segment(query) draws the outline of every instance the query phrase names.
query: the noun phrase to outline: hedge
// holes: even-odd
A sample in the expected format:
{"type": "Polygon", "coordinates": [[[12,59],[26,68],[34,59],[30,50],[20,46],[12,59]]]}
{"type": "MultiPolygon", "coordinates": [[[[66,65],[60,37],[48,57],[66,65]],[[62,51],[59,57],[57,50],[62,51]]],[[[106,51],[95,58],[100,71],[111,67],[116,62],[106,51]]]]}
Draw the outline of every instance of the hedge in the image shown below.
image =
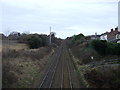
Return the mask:
{"type": "Polygon", "coordinates": [[[99,54],[104,55],[120,55],[120,43],[116,43],[108,42],[104,40],[93,40],[92,42],[92,46],[99,54]]]}

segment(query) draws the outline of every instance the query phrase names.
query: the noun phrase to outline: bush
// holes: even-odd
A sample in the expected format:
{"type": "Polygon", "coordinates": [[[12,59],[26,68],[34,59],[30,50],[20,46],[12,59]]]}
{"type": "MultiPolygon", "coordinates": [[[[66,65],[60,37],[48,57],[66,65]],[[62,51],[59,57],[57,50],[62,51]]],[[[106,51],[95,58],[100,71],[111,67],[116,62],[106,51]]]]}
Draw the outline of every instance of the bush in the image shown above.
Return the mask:
{"type": "Polygon", "coordinates": [[[107,42],[104,40],[93,40],[92,42],[92,46],[99,54],[103,55],[107,54],[106,53],[107,42]]]}
{"type": "Polygon", "coordinates": [[[79,34],[74,36],[72,41],[75,42],[73,41],[81,40],[79,39],[86,37],[82,34],[79,34]]]}
{"type": "Polygon", "coordinates": [[[112,43],[108,42],[107,44],[106,53],[109,54],[116,55],[120,55],[120,44],[118,43],[112,43]]]}
{"type": "Polygon", "coordinates": [[[120,55],[120,44],[119,43],[115,43],[107,42],[103,40],[93,40],[91,44],[94,49],[100,54],[103,55],[120,55]]]}
{"type": "Polygon", "coordinates": [[[119,73],[120,69],[119,65],[114,65],[110,64],[112,65],[104,65],[93,68],[90,69],[85,71],[84,73],[84,77],[87,82],[88,82],[90,86],[97,88],[120,88],[120,76],[119,78],[120,74],[120,71],[119,73]]]}
{"type": "Polygon", "coordinates": [[[42,46],[42,42],[41,38],[40,38],[36,36],[30,36],[28,39],[28,43],[27,43],[29,47],[29,48],[33,49],[38,48],[41,46],[42,46]]]}

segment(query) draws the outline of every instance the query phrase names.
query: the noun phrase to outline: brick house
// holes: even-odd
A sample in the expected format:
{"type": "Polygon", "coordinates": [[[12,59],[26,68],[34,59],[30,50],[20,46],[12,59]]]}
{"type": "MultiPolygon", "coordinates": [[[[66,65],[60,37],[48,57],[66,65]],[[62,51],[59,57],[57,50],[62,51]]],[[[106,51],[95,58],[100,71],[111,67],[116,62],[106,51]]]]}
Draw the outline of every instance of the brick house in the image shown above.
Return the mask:
{"type": "Polygon", "coordinates": [[[111,29],[111,32],[107,32],[102,34],[101,33],[100,40],[105,40],[109,42],[115,42],[119,43],[120,41],[120,30],[119,32],[118,27],[116,27],[114,31],[114,29],[111,29]]]}
{"type": "Polygon", "coordinates": [[[107,40],[110,42],[118,42],[116,41],[120,39],[120,31],[119,33],[118,28],[118,27],[114,29],[116,30],[111,29],[111,33],[110,31],[107,36],[107,40]]]}

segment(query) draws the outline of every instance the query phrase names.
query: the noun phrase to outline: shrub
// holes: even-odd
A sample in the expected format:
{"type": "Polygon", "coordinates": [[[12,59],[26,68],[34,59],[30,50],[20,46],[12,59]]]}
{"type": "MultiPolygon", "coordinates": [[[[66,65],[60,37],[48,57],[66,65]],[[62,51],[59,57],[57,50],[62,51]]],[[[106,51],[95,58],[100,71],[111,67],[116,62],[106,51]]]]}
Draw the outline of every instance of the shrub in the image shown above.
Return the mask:
{"type": "Polygon", "coordinates": [[[33,49],[38,48],[41,46],[42,46],[42,42],[41,38],[40,38],[36,36],[30,36],[28,39],[28,43],[27,43],[29,47],[29,48],[33,49]]]}
{"type": "Polygon", "coordinates": [[[107,42],[103,40],[93,40],[91,43],[92,46],[99,54],[104,55],[120,55],[120,44],[118,43],[107,42]]]}
{"type": "Polygon", "coordinates": [[[107,44],[106,53],[109,54],[116,55],[120,55],[120,44],[118,43],[112,43],[108,42],[107,44]]]}
{"type": "Polygon", "coordinates": [[[103,67],[103,65],[93,68],[90,69],[85,71],[84,73],[84,77],[87,82],[88,82],[90,86],[97,88],[120,88],[120,80],[119,75],[120,77],[120,71],[119,73],[120,69],[119,65],[115,65],[109,64],[111,65],[104,65],[103,67]]]}
{"type": "Polygon", "coordinates": [[[99,54],[103,55],[107,54],[106,53],[107,42],[104,40],[93,40],[92,42],[92,46],[99,54]]]}
{"type": "Polygon", "coordinates": [[[75,42],[73,41],[81,40],[79,39],[86,37],[82,34],[79,34],[74,36],[72,41],[75,42]]]}

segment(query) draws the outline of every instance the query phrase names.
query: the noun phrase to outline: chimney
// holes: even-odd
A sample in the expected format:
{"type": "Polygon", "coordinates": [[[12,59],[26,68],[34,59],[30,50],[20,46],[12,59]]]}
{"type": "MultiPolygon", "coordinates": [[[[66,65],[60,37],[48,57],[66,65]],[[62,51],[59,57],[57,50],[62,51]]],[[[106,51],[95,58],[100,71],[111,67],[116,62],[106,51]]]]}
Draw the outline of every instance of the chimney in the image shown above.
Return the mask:
{"type": "Polygon", "coordinates": [[[111,33],[113,30],[114,29],[111,29],[111,33]]]}
{"type": "Polygon", "coordinates": [[[117,28],[116,26],[115,31],[118,31],[118,27],[117,28]]]}

